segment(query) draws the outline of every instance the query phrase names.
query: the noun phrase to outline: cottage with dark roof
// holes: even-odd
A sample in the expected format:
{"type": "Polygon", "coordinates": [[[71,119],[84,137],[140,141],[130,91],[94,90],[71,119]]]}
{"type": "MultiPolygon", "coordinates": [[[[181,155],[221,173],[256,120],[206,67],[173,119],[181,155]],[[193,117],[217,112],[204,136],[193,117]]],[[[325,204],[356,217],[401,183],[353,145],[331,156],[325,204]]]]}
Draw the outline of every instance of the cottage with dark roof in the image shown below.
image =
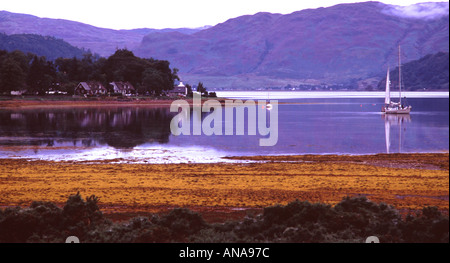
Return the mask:
{"type": "Polygon", "coordinates": [[[94,81],[90,81],[88,82],[81,82],[76,86],[74,94],[77,95],[85,95],[89,96],[96,95],[105,95],[107,94],[107,90],[100,82],[94,81]]]}
{"type": "Polygon", "coordinates": [[[128,82],[111,82],[110,85],[113,93],[120,93],[124,96],[128,96],[136,93],[136,91],[132,84],[128,82]]]}

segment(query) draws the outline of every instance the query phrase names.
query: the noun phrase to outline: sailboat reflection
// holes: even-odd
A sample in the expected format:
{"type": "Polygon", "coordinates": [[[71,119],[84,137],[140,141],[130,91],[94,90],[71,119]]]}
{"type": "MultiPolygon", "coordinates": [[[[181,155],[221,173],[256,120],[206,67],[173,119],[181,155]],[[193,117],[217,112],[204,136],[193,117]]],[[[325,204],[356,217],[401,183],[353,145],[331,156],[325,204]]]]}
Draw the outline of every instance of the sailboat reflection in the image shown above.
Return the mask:
{"type": "Polygon", "coordinates": [[[390,154],[391,142],[390,134],[391,132],[391,126],[398,126],[399,132],[399,147],[398,152],[401,153],[402,151],[402,131],[407,123],[411,122],[411,116],[409,115],[401,115],[383,114],[382,117],[384,119],[385,123],[385,132],[386,148],[386,152],[390,154]]]}

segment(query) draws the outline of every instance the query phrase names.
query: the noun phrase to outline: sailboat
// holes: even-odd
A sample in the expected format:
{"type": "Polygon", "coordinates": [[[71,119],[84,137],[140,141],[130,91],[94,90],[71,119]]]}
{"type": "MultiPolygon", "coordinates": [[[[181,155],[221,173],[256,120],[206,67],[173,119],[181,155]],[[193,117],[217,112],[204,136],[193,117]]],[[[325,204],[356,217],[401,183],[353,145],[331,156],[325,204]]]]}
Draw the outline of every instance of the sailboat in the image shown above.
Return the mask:
{"type": "Polygon", "coordinates": [[[389,68],[388,68],[387,72],[386,83],[385,104],[382,108],[382,112],[386,113],[387,114],[409,114],[412,108],[413,107],[409,105],[407,106],[402,103],[401,91],[402,87],[401,65],[400,52],[400,45],[399,47],[399,102],[395,102],[391,101],[390,94],[390,87],[389,68]]]}

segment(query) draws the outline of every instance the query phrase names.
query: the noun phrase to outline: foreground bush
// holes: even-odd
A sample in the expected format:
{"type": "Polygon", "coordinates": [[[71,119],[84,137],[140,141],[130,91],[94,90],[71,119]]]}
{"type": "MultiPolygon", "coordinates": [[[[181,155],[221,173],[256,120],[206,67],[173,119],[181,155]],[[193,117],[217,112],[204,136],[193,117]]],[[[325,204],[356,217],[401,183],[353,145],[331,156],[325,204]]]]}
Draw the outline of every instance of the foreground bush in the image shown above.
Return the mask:
{"type": "Polygon", "coordinates": [[[97,205],[98,198],[94,196],[90,196],[84,201],[78,193],[69,197],[63,209],[50,202],[33,202],[30,207],[26,209],[16,208],[7,208],[0,212],[0,242],[64,242],[66,237],[73,235],[83,237],[89,230],[93,229],[99,224],[104,221],[101,213],[97,205]]]}
{"type": "Polygon", "coordinates": [[[376,204],[363,197],[352,198],[346,197],[334,207],[325,204],[294,201],[285,206],[279,205],[265,208],[262,214],[245,218],[241,221],[234,221],[218,224],[207,224],[199,214],[186,209],[175,209],[167,214],[134,218],[124,223],[114,223],[104,218],[98,207],[98,198],[92,195],[84,200],[77,194],[69,197],[64,207],[60,208],[50,202],[33,202],[29,208],[7,208],[0,211],[0,242],[64,242],[68,236],[75,235],[83,242],[106,242],[110,243],[125,242],[206,242],[210,243],[239,242],[364,242],[368,236],[377,236],[381,242],[449,242],[449,220],[434,207],[426,207],[419,213],[411,214],[404,218],[391,206],[382,203],[376,204]]]}

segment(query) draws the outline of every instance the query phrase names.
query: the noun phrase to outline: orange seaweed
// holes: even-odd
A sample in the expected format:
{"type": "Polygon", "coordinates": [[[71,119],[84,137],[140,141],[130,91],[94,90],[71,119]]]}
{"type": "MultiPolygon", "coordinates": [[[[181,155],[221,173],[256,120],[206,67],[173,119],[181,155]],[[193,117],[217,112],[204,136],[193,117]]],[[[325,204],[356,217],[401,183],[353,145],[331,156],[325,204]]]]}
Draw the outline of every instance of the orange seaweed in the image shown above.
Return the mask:
{"type": "Polygon", "coordinates": [[[94,194],[100,198],[100,207],[106,212],[155,212],[165,210],[169,207],[194,207],[221,210],[235,207],[256,209],[277,204],[286,204],[296,199],[335,204],[345,196],[366,195],[371,201],[388,203],[399,209],[417,210],[427,206],[436,206],[441,210],[449,210],[449,183],[448,154],[425,154],[421,160],[420,155],[414,154],[391,160],[383,156],[362,156],[354,157],[318,156],[293,157],[282,159],[267,157],[270,162],[242,164],[223,163],[203,164],[115,164],[107,162],[89,163],[38,161],[33,161],[10,159],[0,159],[0,206],[28,206],[33,200],[48,201],[63,204],[69,195],[79,192],[84,196],[94,194]],[[409,162],[413,168],[397,168],[396,164],[409,162]],[[292,162],[285,162],[288,158],[292,162]]]}

